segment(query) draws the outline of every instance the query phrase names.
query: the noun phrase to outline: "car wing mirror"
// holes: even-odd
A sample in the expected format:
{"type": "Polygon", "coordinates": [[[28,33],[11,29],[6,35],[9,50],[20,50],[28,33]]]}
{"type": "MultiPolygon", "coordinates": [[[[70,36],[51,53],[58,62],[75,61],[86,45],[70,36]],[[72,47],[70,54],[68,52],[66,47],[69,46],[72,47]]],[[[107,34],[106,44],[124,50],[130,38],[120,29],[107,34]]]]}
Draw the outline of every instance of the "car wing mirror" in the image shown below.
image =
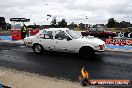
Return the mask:
{"type": "Polygon", "coordinates": [[[68,41],[72,40],[68,35],[67,37],[67,41],[68,41]]]}

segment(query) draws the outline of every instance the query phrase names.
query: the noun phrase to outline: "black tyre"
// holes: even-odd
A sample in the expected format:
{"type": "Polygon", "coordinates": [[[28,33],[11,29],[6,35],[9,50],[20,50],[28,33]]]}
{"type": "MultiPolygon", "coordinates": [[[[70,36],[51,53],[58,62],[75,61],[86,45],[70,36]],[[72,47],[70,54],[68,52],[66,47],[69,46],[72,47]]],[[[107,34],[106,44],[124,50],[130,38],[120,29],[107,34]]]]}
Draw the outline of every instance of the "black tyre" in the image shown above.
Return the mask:
{"type": "Polygon", "coordinates": [[[112,39],[113,39],[113,36],[109,35],[111,36],[106,37],[112,39]]]}
{"type": "Polygon", "coordinates": [[[79,52],[81,56],[82,57],[90,59],[94,57],[95,56],[95,52],[93,48],[89,47],[83,47],[79,50],[81,51],[79,52]]]}
{"type": "Polygon", "coordinates": [[[35,44],[33,47],[34,53],[39,54],[43,53],[44,49],[42,45],[38,44],[35,44]]]}

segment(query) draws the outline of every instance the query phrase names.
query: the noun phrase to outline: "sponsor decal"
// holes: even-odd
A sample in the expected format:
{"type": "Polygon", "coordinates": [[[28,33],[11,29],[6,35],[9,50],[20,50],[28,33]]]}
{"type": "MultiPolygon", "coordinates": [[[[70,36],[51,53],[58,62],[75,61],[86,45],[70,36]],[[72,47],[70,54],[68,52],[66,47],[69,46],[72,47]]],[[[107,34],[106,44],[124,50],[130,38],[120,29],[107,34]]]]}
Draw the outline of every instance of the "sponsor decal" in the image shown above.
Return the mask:
{"type": "Polygon", "coordinates": [[[116,45],[123,46],[125,45],[132,46],[132,39],[106,39],[105,43],[108,44],[116,45]]]}
{"type": "Polygon", "coordinates": [[[131,83],[130,80],[129,80],[125,79],[127,80],[122,80],[118,79],[114,80],[110,79],[111,80],[99,79],[100,80],[89,79],[89,75],[88,71],[85,70],[84,67],[81,69],[81,76],[79,76],[79,80],[81,85],[84,86],[92,85],[103,86],[131,86],[130,83],[131,83]]]}
{"type": "Polygon", "coordinates": [[[11,18],[10,21],[21,22],[29,22],[30,20],[31,19],[21,18],[11,18]]]}

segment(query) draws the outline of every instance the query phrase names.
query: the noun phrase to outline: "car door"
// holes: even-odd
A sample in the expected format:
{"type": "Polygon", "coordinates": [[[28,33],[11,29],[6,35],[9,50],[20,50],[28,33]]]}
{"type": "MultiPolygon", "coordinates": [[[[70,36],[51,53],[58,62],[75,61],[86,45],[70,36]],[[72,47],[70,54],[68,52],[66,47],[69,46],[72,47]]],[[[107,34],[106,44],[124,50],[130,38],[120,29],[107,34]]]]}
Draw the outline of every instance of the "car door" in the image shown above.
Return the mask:
{"type": "Polygon", "coordinates": [[[96,28],[92,28],[90,31],[90,36],[96,36],[94,37],[98,36],[96,28]]]}
{"type": "Polygon", "coordinates": [[[53,35],[54,37],[54,32],[53,31],[43,30],[43,31],[39,39],[39,43],[45,48],[43,49],[53,51],[55,50],[55,43],[54,39],[53,35]]]}
{"type": "MultiPolygon", "coordinates": [[[[73,45],[72,42],[73,41],[69,41],[67,40],[68,36],[65,31],[60,30],[56,30],[58,31],[55,31],[55,45],[56,43],[55,47],[56,51],[65,52],[73,52],[73,50],[71,49],[73,45]]],[[[69,38],[70,38],[70,37],[69,36],[69,38]]]]}
{"type": "Polygon", "coordinates": [[[101,28],[99,28],[97,29],[98,37],[104,37],[105,35],[105,33],[103,29],[101,28]]]}

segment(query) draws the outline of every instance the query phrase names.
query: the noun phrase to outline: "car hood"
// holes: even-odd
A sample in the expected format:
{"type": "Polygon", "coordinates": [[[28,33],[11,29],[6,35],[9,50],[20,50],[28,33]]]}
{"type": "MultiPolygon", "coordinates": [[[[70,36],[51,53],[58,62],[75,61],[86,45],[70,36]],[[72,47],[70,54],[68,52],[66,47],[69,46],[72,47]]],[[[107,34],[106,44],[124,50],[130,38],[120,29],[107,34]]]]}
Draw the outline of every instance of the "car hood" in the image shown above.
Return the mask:
{"type": "Polygon", "coordinates": [[[96,45],[97,44],[98,45],[102,45],[106,43],[102,40],[94,37],[89,36],[85,36],[85,37],[80,38],[80,40],[91,43],[96,45]]]}

